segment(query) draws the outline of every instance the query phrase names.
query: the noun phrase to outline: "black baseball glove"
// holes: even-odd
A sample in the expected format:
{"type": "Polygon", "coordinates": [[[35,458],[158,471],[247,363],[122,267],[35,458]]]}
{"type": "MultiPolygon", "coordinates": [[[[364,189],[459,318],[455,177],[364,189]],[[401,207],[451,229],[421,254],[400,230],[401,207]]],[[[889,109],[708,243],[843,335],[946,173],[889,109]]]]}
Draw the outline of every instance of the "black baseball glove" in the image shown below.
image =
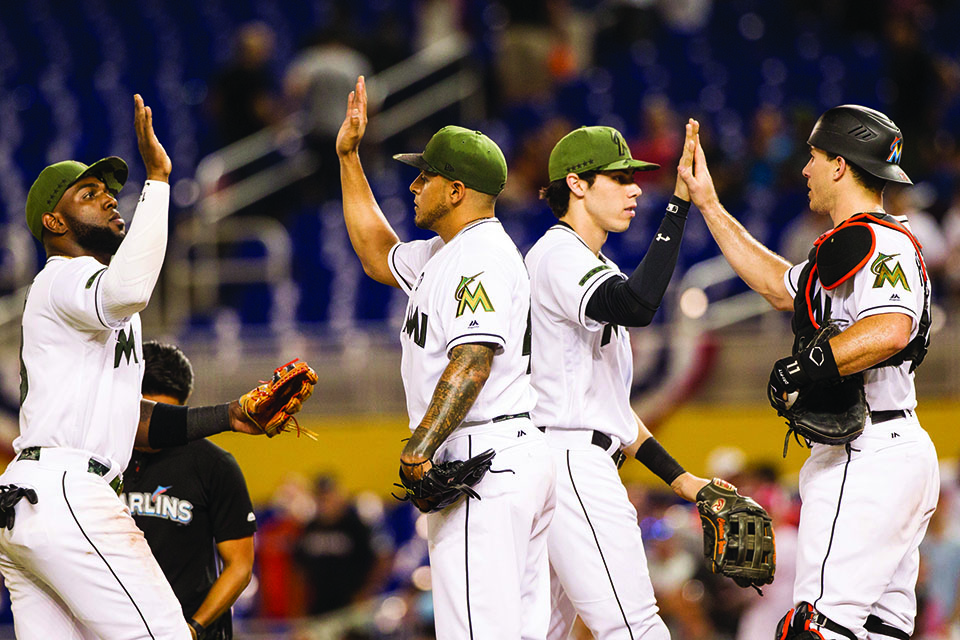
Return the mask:
{"type": "MultiPolygon", "coordinates": [[[[863,431],[868,411],[861,373],[810,383],[792,390],[779,385],[777,380],[790,377],[789,361],[785,366],[780,366],[785,359],[775,365],[768,388],[768,398],[779,415],[786,418],[789,427],[788,436],[792,432],[810,442],[835,445],[845,444],[858,437],[863,431]]],[[[801,353],[808,353],[840,333],[842,328],[835,322],[827,322],[821,327],[808,344],[803,346],[801,353]]]]}
{"type": "Polygon", "coordinates": [[[696,500],[704,535],[704,553],[711,571],[732,578],[740,587],[752,587],[760,591],[759,587],[773,582],[776,564],[775,541],[771,518],[764,509],[751,498],[740,495],[735,486],[719,478],[715,478],[698,492],[696,500]]]}
{"type": "Polygon", "coordinates": [[[418,479],[414,479],[415,469],[423,464],[411,465],[401,464],[399,475],[402,484],[394,484],[406,493],[401,496],[394,496],[401,500],[409,500],[422,512],[427,513],[441,510],[451,505],[465,495],[479,500],[480,496],[473,488],[482,478],[490,468],[495,451],[491,449],[463,461],[450,461],[434,465],[418,479]]]}
{"type": "Polygon", "coordinates": [[[22,487],[15,485],[0,485],[0,526],[12,530],[15,520],[15,507],[20,500],[26,498],[31,504],[35,504],[39,501],[34,489],[22,487]]]}

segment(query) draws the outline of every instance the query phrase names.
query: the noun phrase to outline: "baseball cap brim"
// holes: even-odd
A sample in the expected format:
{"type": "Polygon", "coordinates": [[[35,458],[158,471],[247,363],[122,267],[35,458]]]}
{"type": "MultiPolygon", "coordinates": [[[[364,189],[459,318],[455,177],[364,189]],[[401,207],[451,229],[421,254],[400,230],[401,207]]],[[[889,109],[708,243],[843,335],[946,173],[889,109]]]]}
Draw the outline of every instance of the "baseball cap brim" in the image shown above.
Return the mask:
{"type": "Polygon", "coordinates": [[[655,170],[660,168],[659,164],[632,159],[627,159],[614,162],[607,165],[595,168],[596,171],[613,171],[629,169],[633,169],[636,171],[646,171],[655,170]]]}
{"type": "Polygon", "coordinates": [[[401,154],[394,154],[393,159],[413,167],[433,173],[439,173],[424,160],[422,153],[405,153],[401,154]]]}
{"type": "Polygon", "coordinates": [[[129,169],[125,161],[120,158],[115,156],[111,156],[100,160],[93,163],[74,180],[74,183],[85,177],[94,176],[102,180],[108,189],[116,193],[120,191],[128,178],[129,169]]]}

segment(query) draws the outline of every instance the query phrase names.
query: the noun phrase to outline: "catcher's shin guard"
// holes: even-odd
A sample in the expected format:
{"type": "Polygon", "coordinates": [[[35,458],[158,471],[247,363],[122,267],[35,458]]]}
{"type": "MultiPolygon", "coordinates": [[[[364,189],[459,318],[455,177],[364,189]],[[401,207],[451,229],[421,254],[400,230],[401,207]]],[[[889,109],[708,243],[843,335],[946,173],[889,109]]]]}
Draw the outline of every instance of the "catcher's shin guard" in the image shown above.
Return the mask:
{"type": "Polygon", "coordinates": [[[857,640],[856,635],[848,629],[834,622],[818,611],[810,604],[806,602],[801,602],[787,613],[779,622],[775,633],[774,640],[824,640],[823,636],[819,629],[825,629],[841,635],[851,640],[857,640]]]}

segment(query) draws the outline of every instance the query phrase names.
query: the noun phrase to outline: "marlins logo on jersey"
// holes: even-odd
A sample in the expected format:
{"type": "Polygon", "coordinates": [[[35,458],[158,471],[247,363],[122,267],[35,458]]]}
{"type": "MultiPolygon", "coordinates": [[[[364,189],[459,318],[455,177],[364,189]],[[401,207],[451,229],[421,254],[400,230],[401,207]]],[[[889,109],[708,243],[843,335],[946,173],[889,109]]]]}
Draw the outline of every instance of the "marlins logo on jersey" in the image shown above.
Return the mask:
{"type": "Polygon", "coordinates": [[[461,317],[468,307],[472,313],[476,313],[478,308],[482,308],[483,312],[493,312],[494,308],[487,293],[482,284],[478,279],[482,272],[472,276],[462,276],[459,284],[455,292],[455,298],[458,302],[458,306],[456,312],[456,317],[461,317]],[[469,286],[476,280],[476,284],[471,292],[469,286]]]}
{"type": "Polygon", "coordinates": [[[140,492],[132,492],[123,494],[131,515],[153,517],[170,520],[182,524],[188,524],[192,521],[194,505],[187,500],[168,495],[167,492],[172,486],[158,486],[152,493],[140,492]]]}

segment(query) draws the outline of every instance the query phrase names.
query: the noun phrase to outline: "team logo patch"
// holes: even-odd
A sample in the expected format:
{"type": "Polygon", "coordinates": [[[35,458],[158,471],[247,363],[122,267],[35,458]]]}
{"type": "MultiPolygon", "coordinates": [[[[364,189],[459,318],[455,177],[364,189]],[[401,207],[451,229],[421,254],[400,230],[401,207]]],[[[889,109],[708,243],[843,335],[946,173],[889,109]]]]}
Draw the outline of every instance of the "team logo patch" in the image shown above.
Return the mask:
{"type": "Polygon", "coordinates": [[[906,276],[898,260],[892,269],[886,264],[891,260],[900,254],[894,254],[888,255],[880,253],[871,265],[870,270],[876,277],[872,288],[881,288],[887,281],[894,288],[899,282],[908,293],[910,288],[907,282],[906,276]]]}
{"type": "Polygon", "coordinates": [[[725,498],[719,498],[712,504],[711,508],[714,512],[719,513],[723,508],[725,504],[725,498]]]}
{"type": "Polygon", "coordinates": [[[461,276],[461,280],[455,292],[455,298],[458,302],[458,305],[455,317],[461,317],[468,307],[475,314],[480,306],[484,312],[493,312],[494,308],[482,284],[478,279],[483,272],[481,272],[473,276],[461,276]],[[476,281],[476,285],[472,291],[468,287],[476,281]]]}

